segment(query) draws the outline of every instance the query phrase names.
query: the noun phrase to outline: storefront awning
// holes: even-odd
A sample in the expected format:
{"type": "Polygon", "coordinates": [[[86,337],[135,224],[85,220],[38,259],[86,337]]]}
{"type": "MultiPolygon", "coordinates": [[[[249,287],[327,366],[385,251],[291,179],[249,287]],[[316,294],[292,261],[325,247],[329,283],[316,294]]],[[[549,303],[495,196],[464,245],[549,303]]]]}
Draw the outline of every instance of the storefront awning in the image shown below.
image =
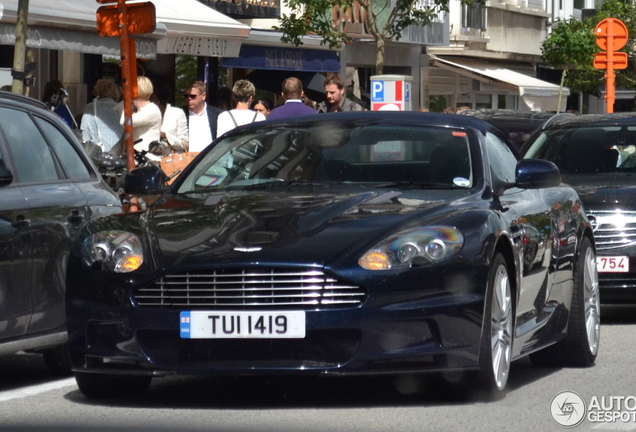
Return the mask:
{"type": "MultiPolygon", "coordinates": [[[[97,54],[115,56],[119,56],[120,50],[119,39],[115,37],[100,37],[98,32],[78,31],[38,26],[28,26],[27,46],[31,48],[80,52],[90,54],[97,54]]],[[[135,37],[137,57],[141,59],[156,59],[157,47],[157,37],[165,33],[165,27],[151,35],[135,37]]],[[[15,25],[0,23],[0,45],[15,45],[15,25]]]]}
{"type": "Polygon", "coordinates": [[[242,40],[246,39],[250,33],[250,27],[239,22],[195,0],[152,0],[156,7],[157,21],[165,25],[167,30],[167,36],[158,42],[158,54],[178,54],[215,57],[238,57],[242,40]]]}
{"type": "MultiPolygon", "coordinates": [[[[515,91],[532,111],[557,111],[560,86],[511,70],[491,65],[483,61],[465,58],[459,59],[449,59],[431,55],[430,58],[434,66],[492,85],[497,86],[515,91]]],[[[569,88],[565,87],[562,90],[562,104],[565,105],[565,100],[570,93],[569,88]]]]}
{"type": "MultiPolygon", "coordinates": [[[[154,58],[157,54],[183,54],[209,56],[225,56],[230,57],[238,55],[242,39],[248,38],[250,28],[194,0],[152,0],[155,6],[157,23],[155,33],[147,35],[134,35],[137,41],[138,57],[154,58]],[[141,47],[139,41],[145,42],[141,47]]],[[[119,43],[117,37],[100,37],[97,32],[96,23],[96,12],[100,4],[93,0],[30,0],[28,18],[28,47],[75,51],[94,54],[119,55],[119,43]]],[[[15,25],[17,17],[18,0],[1,0],[3,14],[0,19],[0,44],[13,44],[15,39],[15,25]]]]}

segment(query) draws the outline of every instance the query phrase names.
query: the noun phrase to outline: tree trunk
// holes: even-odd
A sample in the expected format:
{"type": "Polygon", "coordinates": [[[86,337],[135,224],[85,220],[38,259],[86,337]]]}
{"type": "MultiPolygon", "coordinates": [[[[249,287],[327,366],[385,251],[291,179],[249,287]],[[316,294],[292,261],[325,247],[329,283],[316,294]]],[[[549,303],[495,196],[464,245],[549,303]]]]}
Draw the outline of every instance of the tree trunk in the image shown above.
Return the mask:
{"type": "Polygon", "coordinates": [[[561,104],[565,79],[567,74],[567,69],[563,69],[560,85],[559,90],[558,103],[556,111],[557,114],[560,113],[561,104]]]}
{"type": "Polygon", "coordinates": [[[383,74],[384,61],[385,47],[385,42],[383,38],[376,36],[376,74],[379,75],[383,74]]]}
{"type": "Polygon", "coordinates": [[[15,36],[14,57],[12,73],[13,77],[12,86],[12,92],[18,94],[24,94],[24,78],[26,50],[27,28],[27,21],[29,0],[19,0],[18,6],[16,27],[15,30],[15,36]]]}

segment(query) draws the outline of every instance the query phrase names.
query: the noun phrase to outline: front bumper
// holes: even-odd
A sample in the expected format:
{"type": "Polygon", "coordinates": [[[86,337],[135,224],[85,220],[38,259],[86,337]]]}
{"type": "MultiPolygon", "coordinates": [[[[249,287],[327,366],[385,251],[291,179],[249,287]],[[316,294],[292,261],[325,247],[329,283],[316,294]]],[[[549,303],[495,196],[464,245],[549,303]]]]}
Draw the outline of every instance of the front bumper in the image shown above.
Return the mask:
{"type": "Polygon", "coordinates": [[[463,370],[477,368],[478,363],[487,270],[471,265],[456,263],[443,269],[420,269],[383,278],[373,286],[366,286],[368,297],[360,307],[305,310],[306,337],[302,339],[181,339],[180,334],[180,308],[140,307],[132,300],[135,287],[112,286],[110,299],[106,287],[95,288],[95,295],[90,295],[90,278],[75,277],[69,284],[67,307],[69,334],[74,370],[101,373],[168,375],[239,375],[303,373],[310,374],[379,374],[403,372],[429,372],[445,370],[463,370]]]}

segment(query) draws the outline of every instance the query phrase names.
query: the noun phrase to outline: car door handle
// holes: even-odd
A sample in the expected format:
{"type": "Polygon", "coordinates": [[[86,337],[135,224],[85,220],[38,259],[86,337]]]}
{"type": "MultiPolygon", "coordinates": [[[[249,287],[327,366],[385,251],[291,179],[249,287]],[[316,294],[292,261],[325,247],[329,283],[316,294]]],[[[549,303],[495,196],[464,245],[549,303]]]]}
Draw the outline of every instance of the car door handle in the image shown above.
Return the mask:
{"type": "Polygon", "coordinates": [[[26,219],[23,215],[17,215],[15,219],[11,224],[13,228],[18,228],[16,229],[25,228],[31,225],[31,223],[30,219],[26,219]]]}
{"type": "Polygon", "coordinates": [[[83,221],[85,216],[78,211],[80,210],[72,210],[70,215],[68,216],[67,220],[72,223],[79,223],[83,221]]]}

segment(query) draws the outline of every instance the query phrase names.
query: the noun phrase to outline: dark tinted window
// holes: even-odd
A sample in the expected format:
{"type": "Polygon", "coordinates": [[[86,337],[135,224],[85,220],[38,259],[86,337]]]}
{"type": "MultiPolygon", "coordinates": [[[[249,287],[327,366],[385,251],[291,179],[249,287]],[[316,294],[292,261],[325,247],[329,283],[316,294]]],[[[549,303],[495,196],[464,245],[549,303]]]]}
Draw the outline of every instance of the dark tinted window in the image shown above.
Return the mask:
{"type": "Polygon", "coordinates": [[[283,184],[288,181],[368,183],[383,183],[400,182],[432,188],[470,188],[474,182],[468,132],[462,130],[442,127],[403,125],[370,125],[344,122],[338,123],[313,122],[285,128],[262,126],[233,133],[216,144],[212,151],[207,154],[183,183],[180,192],[195,191],[207,188],[242,187],[253,187],[265,184],[283,184]]]}
{"type": "Polygon", "coordinates": [[[628,171],[633,172],[636,168],[636,125],[623,125],[583,126],[572,128],[556,128],[552,130],[547,130],[538,136],[529,144],[524,156],[526,158],[538,158],[550,160],[556,164],[563,174],[588,174],[628,171]]]}
{"type": "Polygon", "coordinates": [[[37,183],[58,180],[58,175],[53,155],[50,148],[27,112],[0,107],[0,126],[3,132],[17,172],[17,177],[21,183],[37,183]]]}
{"type": "Polygon", "coordinates": [[[72,143],[68,139],[56,126],[41,118],[37,118],[37,122],[45,133],[58,158],[67,177],[74,179],[86,179],[91,177],[91,173],[78,153],[72,143]]]}

